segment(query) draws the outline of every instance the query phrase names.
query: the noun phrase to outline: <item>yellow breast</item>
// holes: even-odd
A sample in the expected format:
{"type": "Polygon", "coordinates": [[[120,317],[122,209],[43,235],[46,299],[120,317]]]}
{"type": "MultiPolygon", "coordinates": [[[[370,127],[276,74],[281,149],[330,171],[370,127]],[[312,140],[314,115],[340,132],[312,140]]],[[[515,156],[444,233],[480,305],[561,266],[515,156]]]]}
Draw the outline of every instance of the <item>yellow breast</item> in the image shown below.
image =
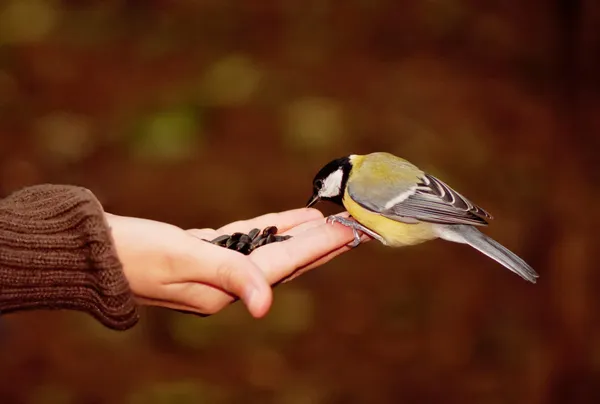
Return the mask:
{"type": "Polygon", "coordinates": [[[343,203],[345,208],[356,221],[383,237],[387,246],[396,247],[414,245],[437,238],[437,236],[433,229],[432,224],[424,222],[413,224],[404,223],[389,219],[368,210],[362,207],[355,202],[344,192],[343,203]]]}

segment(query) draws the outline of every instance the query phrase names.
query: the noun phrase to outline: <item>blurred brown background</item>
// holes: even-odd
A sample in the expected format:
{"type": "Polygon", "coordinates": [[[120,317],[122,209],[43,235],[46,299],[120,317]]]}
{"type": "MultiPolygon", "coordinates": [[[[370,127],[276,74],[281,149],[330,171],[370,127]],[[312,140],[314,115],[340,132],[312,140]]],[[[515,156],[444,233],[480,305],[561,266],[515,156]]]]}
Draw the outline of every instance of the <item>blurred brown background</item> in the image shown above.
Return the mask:
{"type": "MultiPolygon", "coordinates": [[[[216,227],[233,220],[302,206],[310,194],[312,177],[323,163],[345,154],[387,151],[403,156],[446,181],[497,217],[486,232],[526,259],[542,275],[537,285],[530,285],[467,246],[438,241],[396,251],[371,243],[277,289],[273,309],[264,320],[253,320],[239,303],[208,320],[157,309],[145,309],[140,325],[126,333],[108,332],[84,314],[39,312],[2,317],[0,340],[0,402],[9,404],[192,403],[591,403],[600,401],[600,273],[597,255],[600,106],[598,71],[600,4],[591,0],[517,1],[436,0],[258,1],[196,0],[5,0],[0,2],[0,196],[24,186],[44,182],[79,184],[92,189],[111,212],[167,221],[185,227],[216,227]]],[[[336,210],[321,204],[327,214],[336,210]]]]}

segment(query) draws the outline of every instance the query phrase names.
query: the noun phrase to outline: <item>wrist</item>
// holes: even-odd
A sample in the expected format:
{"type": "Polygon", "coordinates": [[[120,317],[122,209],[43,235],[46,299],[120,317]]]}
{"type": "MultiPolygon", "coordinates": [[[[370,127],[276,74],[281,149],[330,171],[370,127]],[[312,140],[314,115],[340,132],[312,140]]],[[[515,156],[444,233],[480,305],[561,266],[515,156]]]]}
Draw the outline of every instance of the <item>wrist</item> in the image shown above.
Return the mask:
{"type": "Polygon", "coordinates": [[[156,279],[164,276],[164,269],[168,265],[169,259],[167,252],[168,237],[165,233],[165,226],[171,227],[166,224],[149,220],[106,213],[104,215],[111,234],[115,254],[121,265],[123,275],[127,281],[133,295],[138,302],[143,302],[143,298],[156,292],[157,283],[156,279]]]}

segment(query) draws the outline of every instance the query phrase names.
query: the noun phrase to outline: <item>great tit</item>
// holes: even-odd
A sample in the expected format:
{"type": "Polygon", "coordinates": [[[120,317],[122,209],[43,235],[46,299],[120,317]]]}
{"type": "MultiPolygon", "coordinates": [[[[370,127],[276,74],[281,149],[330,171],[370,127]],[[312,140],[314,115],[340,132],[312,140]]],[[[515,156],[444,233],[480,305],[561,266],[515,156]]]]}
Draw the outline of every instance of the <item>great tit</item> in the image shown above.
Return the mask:
{"type": "Polygon", "coordinates": [[[313,180],[313,193],[307,204],[309,208],[322,199],[344,206],[351,218],[328,216],[328,222],[337,222],[353,229],[354,240],[351,246],[356,247],[360,242],[359,230],[387,246],[394,247],[414,245],[438,238],[453,242],[468,244],[530,282],[535,283],[538,275],[527,263],[503,246],[478,230],[475,226],[488,226],[488,220],[493,218],[488,212],[476,205],[435,177],[425,172],[406,160],[385,152],[378,152],[365,155],[351,155],[333,160],[320,169],[313,180]]]}

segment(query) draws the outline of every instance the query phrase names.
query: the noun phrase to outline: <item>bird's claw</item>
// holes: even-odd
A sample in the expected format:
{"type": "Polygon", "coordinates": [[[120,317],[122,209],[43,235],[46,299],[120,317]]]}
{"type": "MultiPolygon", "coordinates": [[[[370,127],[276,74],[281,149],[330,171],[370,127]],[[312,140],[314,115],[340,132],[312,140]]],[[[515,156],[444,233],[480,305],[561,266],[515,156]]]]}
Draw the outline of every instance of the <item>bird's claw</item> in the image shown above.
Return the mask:
{"type": "Polygon", "coordinates": [[[337,222],[344,226],[349,227],[353,230],[354,240],[348,245],[350,248],[354,248],[358,246],[361,242],[361,237],[359,233],[359,230],[362,226],[354,220],[340,217],[339,216],[331,215],[326,218],[326,223],[330,223],[332,224],[337,222]]]}
{"type": "Polygon", "coordinates": [[[352,243],[348,244],[349,247],[354,248],[358,246],[361,242],[361,237],[359,231],[379,241],[386,246],[386,242],[383,237],[359,223],[351,217],[348,218],[332,215],[326,218],[326,223],[339,223],[343,225],[352,229],[354,235],[354,239],[352,243]]]}

